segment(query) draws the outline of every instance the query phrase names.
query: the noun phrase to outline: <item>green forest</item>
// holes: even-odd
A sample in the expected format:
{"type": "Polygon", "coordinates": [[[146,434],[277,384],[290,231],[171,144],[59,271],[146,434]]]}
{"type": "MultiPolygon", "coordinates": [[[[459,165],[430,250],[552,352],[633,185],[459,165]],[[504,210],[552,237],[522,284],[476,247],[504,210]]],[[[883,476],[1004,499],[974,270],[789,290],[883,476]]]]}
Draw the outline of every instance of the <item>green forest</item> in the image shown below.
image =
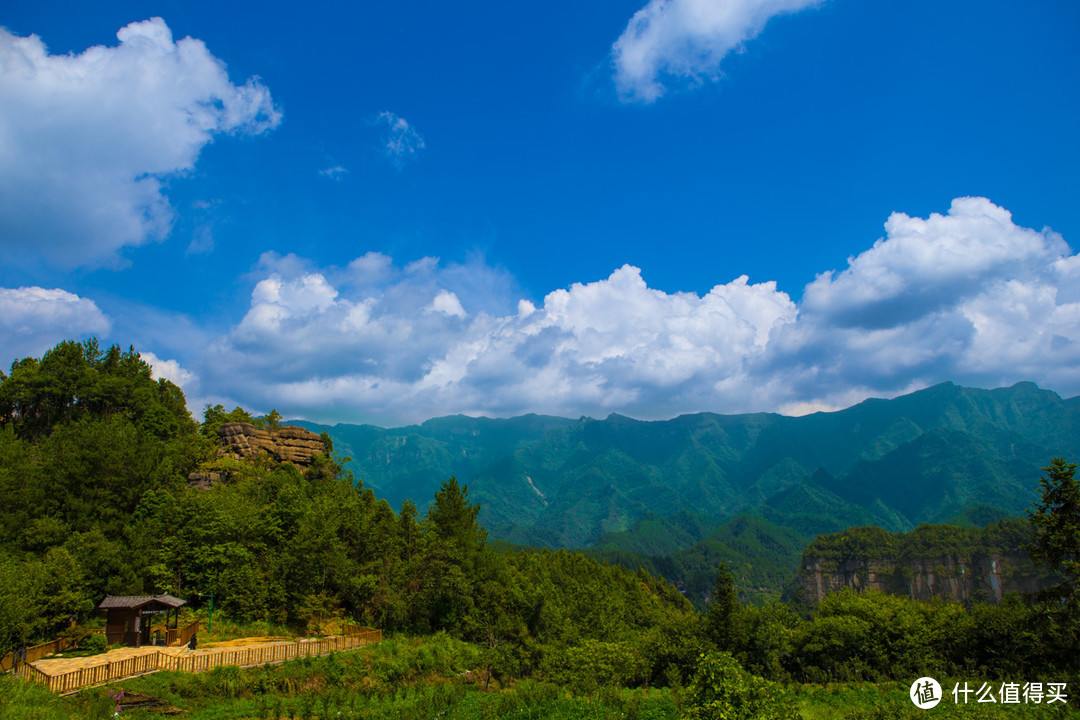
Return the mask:
{"type": "MultiPolygon", "coordinates": [[[[232,673],[225,668],[190,678],[167,672],[133,681],[132,687],[171,698],[196,717],[329,717],[332,711],[352,717],[564,717],[753,718],[897,717],[916,710],[907,697],[907,686],[922,675],[968,682],[1061,682],[1080,689],[1080,496],[1072,463],[1047,459],[1038,503],[1020,533],[1033,560],[1059,575],[1062,582],[1036,596],[1009,595],[1001,604],[924,602],[882,593],[841,591],[813,606],[797,601],[743,604],[734,574],[722,563],[701,570],[710,576],[709,603],[700,611],[653,568],[630,568],[573,552],[490,543],[468,488],[447,476],[421,511],[411,499],[394,508],[343,467],[345,460],[331,451],[304,469],[264,457],[251,461],[218,456],[218,426],[236,420],[274,426],[278,414],[255,418],[241,408],[206,407],[201,423],[189,414],[182,390],[165,379],[155,380],[135,349],[62,342],[39,358],[24,358],[0,375],[0,654],[101,622],[94,609],[106,594],[172,593],[203,614],[212,594],[216,622],[289,627],[302,634],[326,617],[342,617],[383,630],[388,640],[373,650],[232,673]],[[228,480],[205,490],[188,487],[187,474],[206,467],[227,471],[228,480]]],[[[100,690],[64,700],[6,678],[0,685],[0,717],[86,717],[109,705],[100,690]]],[[[998,708],[1004,718],[1070,713],[1079,697],[1064,704],[998,708]]],[[[971,543],[971,534],[921,530],[908,543],[971,543]]],[[[897,541],[867,532],[867,543],[897,541]]],[[[839,552],[821,540],[821,552],[839,552]]]]}

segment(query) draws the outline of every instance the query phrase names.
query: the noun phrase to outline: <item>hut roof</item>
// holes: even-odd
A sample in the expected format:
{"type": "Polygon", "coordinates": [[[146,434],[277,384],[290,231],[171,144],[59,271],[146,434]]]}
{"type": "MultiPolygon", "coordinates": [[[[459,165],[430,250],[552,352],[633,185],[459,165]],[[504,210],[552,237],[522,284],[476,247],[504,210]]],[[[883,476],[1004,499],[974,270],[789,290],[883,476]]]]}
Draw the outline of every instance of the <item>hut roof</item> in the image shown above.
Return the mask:
{"type": "Polygon", "coordinates": [[[158,595],[126,596],[113,596],[109,595],[99,604],[98,609],[122,608],[135,609],[156,603],[171,608],[177,608],[186,604],[185,600],[174,597],[168,594],[158,595]]]}

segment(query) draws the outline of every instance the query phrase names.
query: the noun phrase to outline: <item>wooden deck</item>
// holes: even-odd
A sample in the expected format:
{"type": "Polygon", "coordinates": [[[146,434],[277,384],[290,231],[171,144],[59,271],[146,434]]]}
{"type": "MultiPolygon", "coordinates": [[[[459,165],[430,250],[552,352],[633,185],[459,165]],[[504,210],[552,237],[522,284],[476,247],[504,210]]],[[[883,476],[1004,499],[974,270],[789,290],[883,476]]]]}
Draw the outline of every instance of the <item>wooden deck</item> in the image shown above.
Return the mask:
{"type": "Polygon", "coordinates": [[[283,662],[287,660],[355,649],[368,644],[381,642],[382,631],[365,628],[350,628],[345,635],[325,638],[205,648],[192,651],[186,647],[161,647],[123,648],[88,657],[42,659],[25,666],[22,676],[27,680],[45,685],[58,694],[69,694],[87,688],[162,670],[200,672],[226,665],[245,667],[283,662]]]}
{"type": "Polygon", "coordinates": [[[180,656],[194,652],[185,647],[144,646],[139,648],[129,647],[118,648],[104,653],[84,657],[62,658],[49,657],[30,663],[39,670],[51,676],[59,675],[103,664],[116,663],[135,657],[161,652],[176,656],[180,656]]]}

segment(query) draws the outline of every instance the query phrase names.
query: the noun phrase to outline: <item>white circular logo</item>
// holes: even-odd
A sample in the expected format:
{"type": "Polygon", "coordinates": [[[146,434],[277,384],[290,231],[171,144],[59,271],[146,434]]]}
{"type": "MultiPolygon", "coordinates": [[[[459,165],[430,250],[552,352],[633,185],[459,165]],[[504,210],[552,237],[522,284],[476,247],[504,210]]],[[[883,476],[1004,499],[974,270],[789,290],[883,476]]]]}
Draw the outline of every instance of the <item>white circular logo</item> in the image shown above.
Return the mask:
{"type": "Polygon", "coordinates": [[[915,681],[911,686],[909,695],[913,703],[921,709],[929,709],[938,705],[942,698],[942,692],[940,684],[932,678],[928,677],[922,677],[915,681]]]}

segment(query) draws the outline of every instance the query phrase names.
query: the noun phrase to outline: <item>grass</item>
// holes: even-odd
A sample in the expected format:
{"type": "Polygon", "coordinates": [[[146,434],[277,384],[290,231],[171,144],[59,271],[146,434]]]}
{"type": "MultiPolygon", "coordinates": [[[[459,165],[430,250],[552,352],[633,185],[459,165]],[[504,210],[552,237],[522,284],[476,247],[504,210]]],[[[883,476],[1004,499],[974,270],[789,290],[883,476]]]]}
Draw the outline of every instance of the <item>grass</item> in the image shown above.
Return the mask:
{"type": "Polygon", "coordinates": [[[293,628],[265,621],[239,623],[230,619],[220,611],[213,614],[212,632],[210,632],[209,614],[205,608],[197,611],[182,613],[178,621],[178,627],[182,628],[196,620],[200,622],[198,637],[200,645],[208,643],[226,642],[246,637],[297,637],[298,633],[293,628]]]}
{"type": "MultiPolygon", "coordinates": [[[[180,709],[189,720],[383,720],[541,720],[679,720],[678,694],[665,689],[630,689],[603,687],[592,693],[573,693],[567,688],[530,679],[492,683],[486,692],[482,681],[480,649],[442,634],[421,638],[396,636],[356,651],[256,668],[221,667],[201,674],[161,672],[61,699],[39,686],[0,677],[0,720],[55,720],[71,718],[98,719],[112,717],[116,702],[113,696],[121,689],[148,695],[180,709]]],[[[931,711],[919,710],[910,702],[906,683],[857,683],[822,685],[794,685],[789,688],[804,720],[952,718],[983,718],[1007,720],[1040,720],[1044,718],[1080,717],[1080,690],[1068,705],[1018,705],[954,704],[949,693],[953,680],[941,682],[947,698],[931,711]]],[[[121,709],[121,716],[141,720],[156,720],[171,717],[148,709],[121,709]]]]}
{"type": "MultiPolygon", "coordinates": [[[[800,713],[805,720],[848,720],[856,718],[872,720],[943,718],[980,718],[1008,720],[1033,720],[1047,718],[1080,717],[1080,706],[1057,703],[1053,705],[1033,704],[1001,705],[976,702],[973,696],[968,704],[955,704],[950,691],[953,681],[941,682],[946,695],[940,704],[929,710],[918,709],[911,701],[908,694],[910,685],[901,683],[857,683],[828,685],[803,685],[792,690],[796,695],[800,713]]],[[[1080,703],[1080,695],[1075,699],[1069,698],[1069,703],[1080,703]]]]}

